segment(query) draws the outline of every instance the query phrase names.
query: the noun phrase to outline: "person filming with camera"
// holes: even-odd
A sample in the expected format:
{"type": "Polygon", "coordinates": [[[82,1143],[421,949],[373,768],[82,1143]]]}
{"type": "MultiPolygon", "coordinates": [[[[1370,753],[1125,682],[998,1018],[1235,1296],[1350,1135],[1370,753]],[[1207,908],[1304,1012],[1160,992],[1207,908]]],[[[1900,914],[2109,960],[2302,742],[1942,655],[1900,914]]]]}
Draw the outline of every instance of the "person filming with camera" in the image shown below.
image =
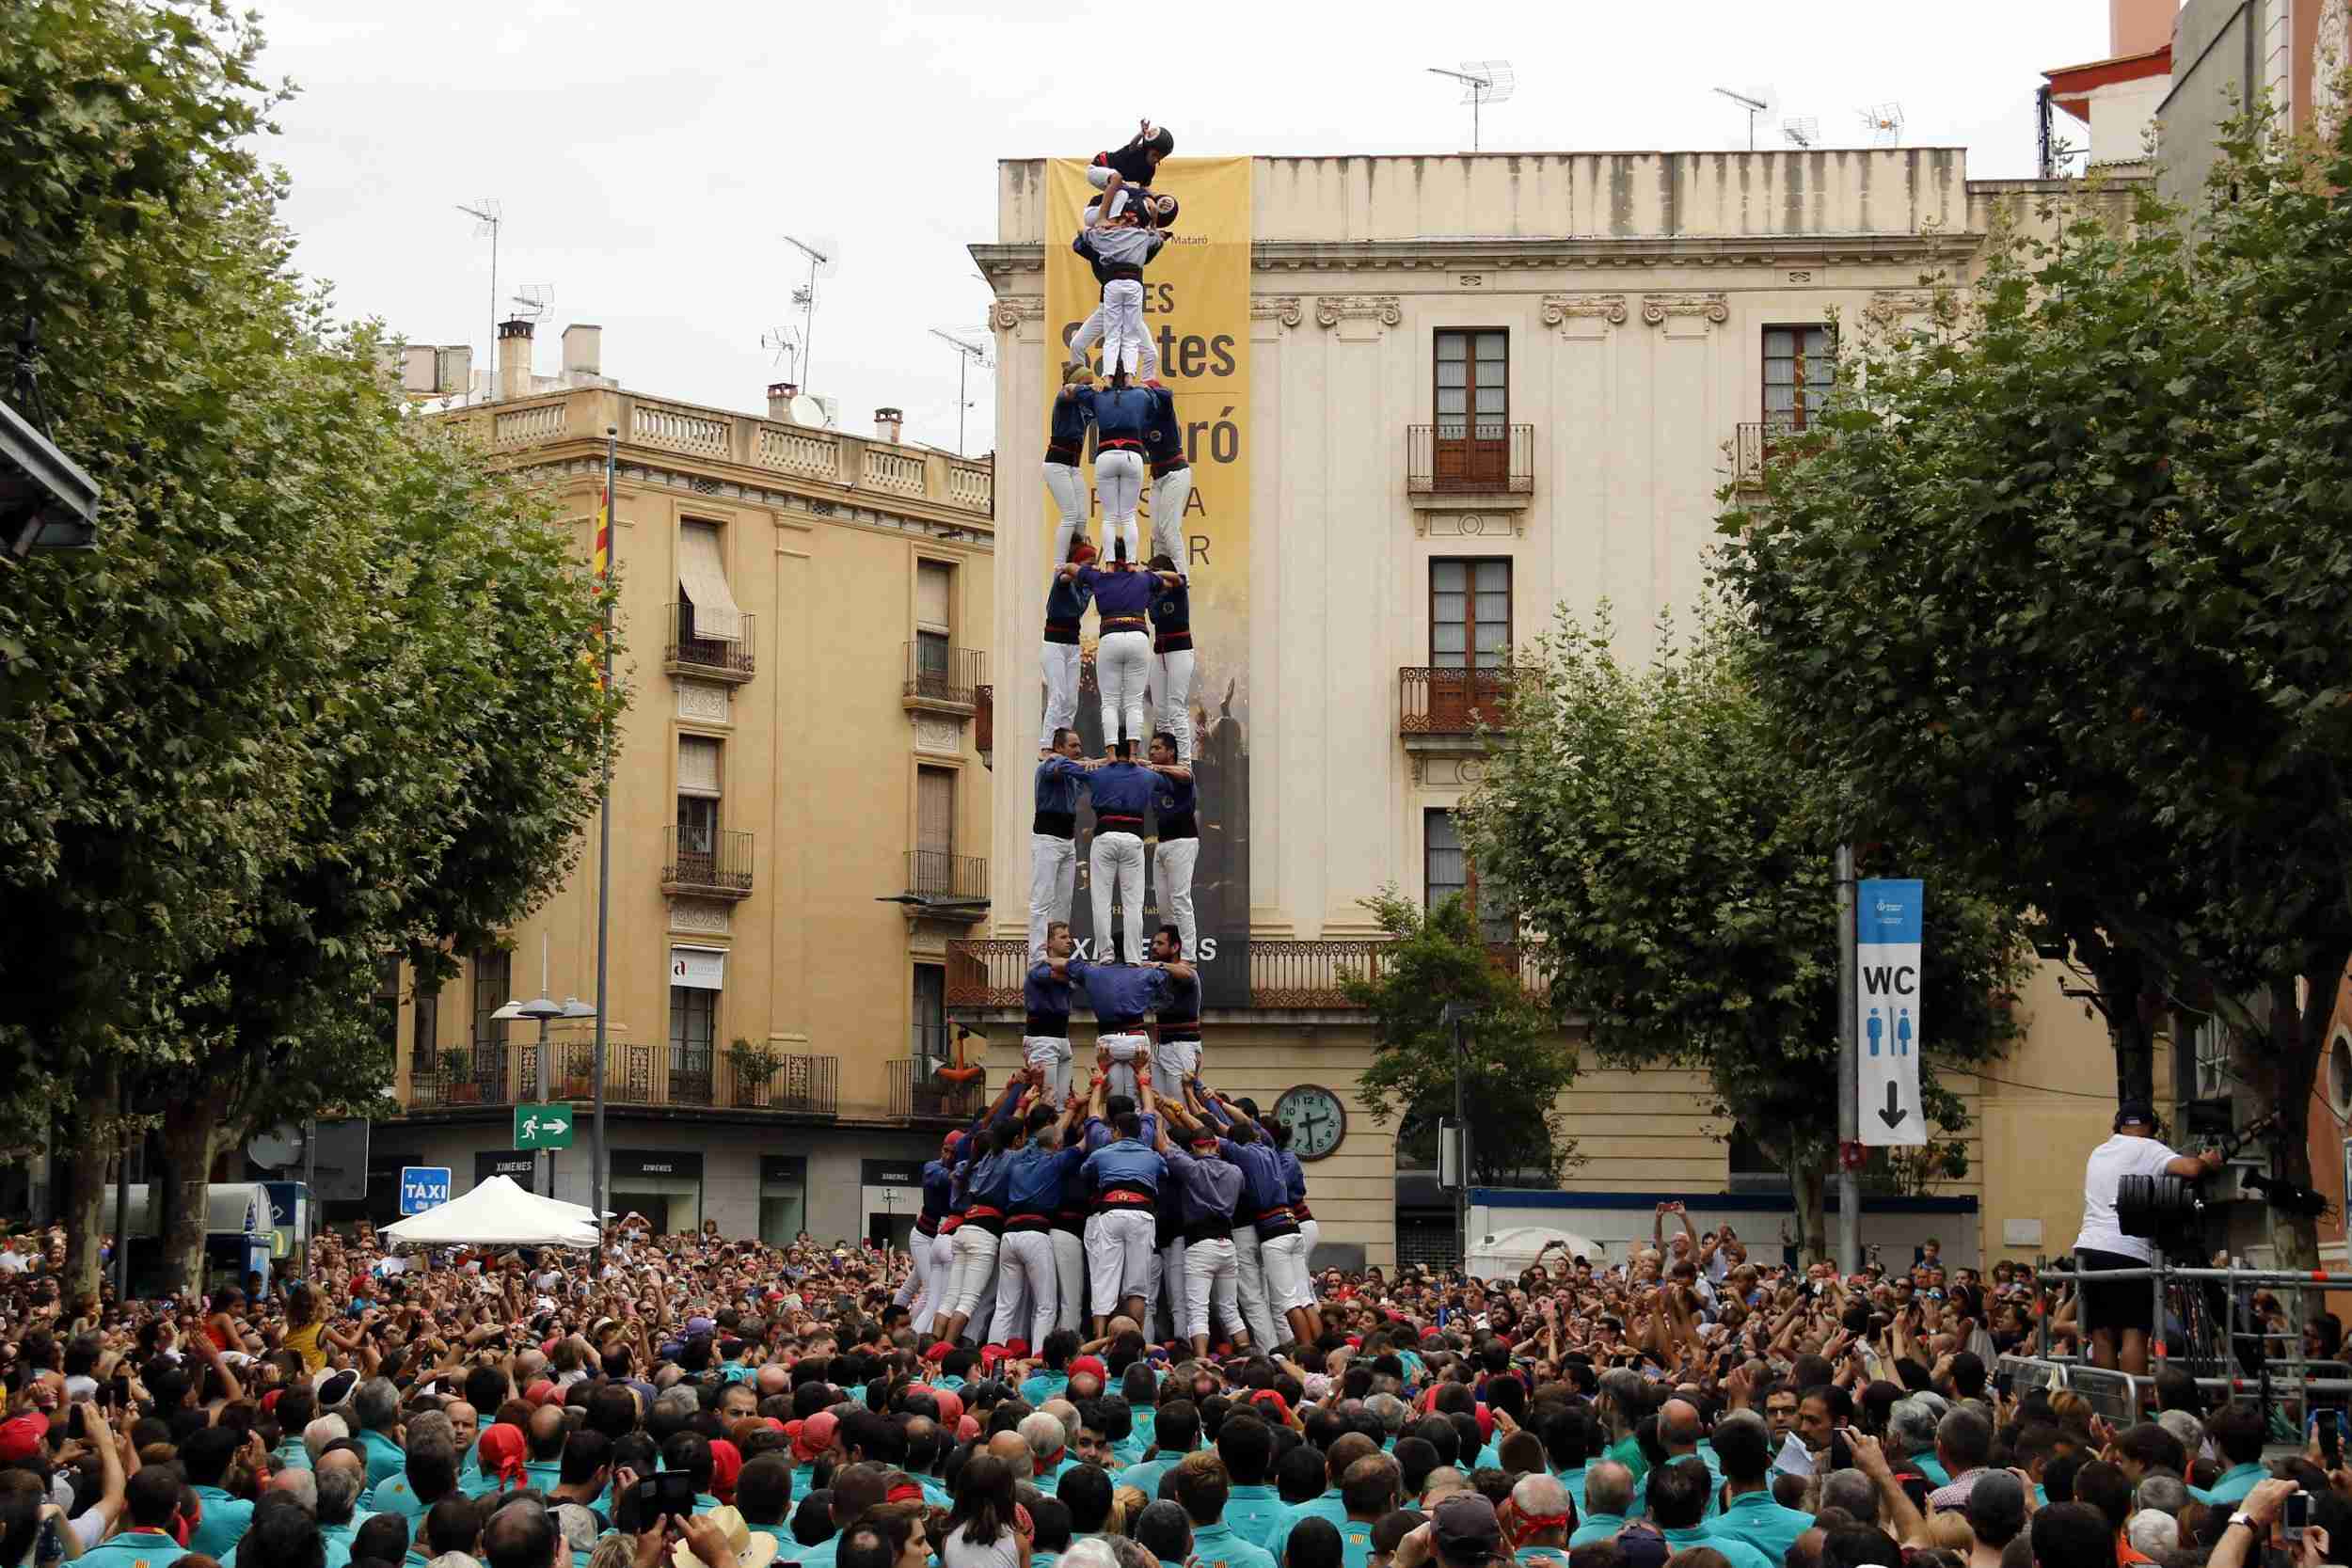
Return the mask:
{"type": "Polygon", "coordinates": [[[2101,1282],[2096,1276],[2104,1271],[2145,1269],[2155,1259],[2152,1242],[2124,1234],[2118,1220],[2117,1202],[2121,1182],[2125,1177],[2169,1175],[2195,1180],[2220,1166],[2219,1151],[2180,1155],[2156,1139],[2153,1108],[2146,1101],[2125,1101],[2113,1121],[2113,1134],[2091,1150],[2086,1164],[2083,1224],[2075,1244],[2081,1319],[2095,1366],[2122,1370],[2144,1376],[2148,1369],[2148,1337],[2153,1327],[2153,1290],[2145,1278],[2101,1282]]]}

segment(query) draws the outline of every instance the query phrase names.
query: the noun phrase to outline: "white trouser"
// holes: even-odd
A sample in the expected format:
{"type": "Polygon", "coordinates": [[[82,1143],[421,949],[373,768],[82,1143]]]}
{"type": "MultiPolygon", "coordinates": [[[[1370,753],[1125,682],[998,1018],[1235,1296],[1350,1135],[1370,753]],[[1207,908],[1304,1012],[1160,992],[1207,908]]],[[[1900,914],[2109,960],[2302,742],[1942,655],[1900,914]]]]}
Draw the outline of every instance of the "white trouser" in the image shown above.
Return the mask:
{"type": "Polygon", "coordinates": [[[1140,379],[1151,380],[1158,378],[1161,363],[1155,341],[1143,323],[1141,283],[1129,279],[1117,279],[1105,285],[1102,300],[1069,342],[1071,359],[1083,359],[1098,341],[1105,343],[1101,373],[1106,378],[1115,372],[1114,344],[1109,341],[1122,309],[1113,297],[1113,290],[1134,290],[1132,325],[1136,337],[1127,346],[1131,349],[1132,368],[1140,379]]]}
{"type": "Polygon", "coordinates": [[[1030,898],[1029,962],[1034,963],[1043,958],[1048,924],[1069,919],[1074,894],[1075,839],[1032,832],[1032,876],[1030,898]]]}
{"type": "Polygon", "coordinates": [[[1201,1045],[1198,1038],[1173,1038],[1155,1041],[1152,1049],[1152,1080],[1155,1094],[1172,1101],[1181,1101],[1184,1082],[1199,1072],[1201,1045]]]}
{"type": "Polygon", "coordinates": [[[1051,750],[1057,730],[1074,727],[1081,678],[1082,650],[1078,643],[1046,641],[1041,644],[1041,672],[1044,691],[1040,749],[1051,750]]]}
{"type": "Polygon", "coordinates": [[[1317,1306],[1316,1284],[1313,1255],[1319,1243],[1320,1229],[1318,1221],[1309,1218],[1300,1221],[1301,1251],[1301,1289],[1297,1298],[1292,1305],[1297,1307],[1311,1309],[1317,1306]]]}
{"type": "MultiPolygon", "coordinates": [[[[1082,1236],[1057,1227],[1051,1234],[1057,1282],[1057,1328],[1074,1331],[1079,1327],[1085,1291],[1086,1254],[1082,1236]]],[[[1038,1341],[1032,1340],[1032,1348],[1036,1350],[1038,1341]]]]}
{"type": "Polygon", "coordinates": [[[1237,1277],[1238,1310],[1255,1346],[1269,1353],[1280,1342],[1276,1335],[1272,1303],[1268,1298],[1259,1241],[1253,1226],[1236,1223],[1232,1234],[1237,1277]]]}
{"type": "Polygon", "coordinates": [[[1189,704],[1196,661],[1195,649],[1184,648],[1155,655],[1155,693],[1158,705],[1158,729],[1167,731],[1175,740],[1179,764],[1189,768],[1193,756],[1189,704]]]}
{"type": "MultiPolygon", "coordinates": [[[[1189,1243],[1184,1247],[1184,1282],[1186,1323],[1181,1331],[1188,1336],[1211,1334],[1211,1307],[1229,1325],[1243,1321],[1237,1299],[1239,1279],[1235,1243],[1230,1238],[1189,1243]]],[[[1252,1341],[1271,1352],[1271,1341],[1260,1341],[1252,1329],[1252,1341]]]]}
{"type": "Polygon", "coordinates": [[[1141,962],[1145,951],[1141,943],[1144,914],[1144,854],[1141,838],[1130,831],[1096,832],[1089,849],[1090,887],[1097,961],[1109,962],[1112,955],[1112,900],[1115,884],[1123,913],[1124,957],[1127,962],[1141,962]]]}
{"type": "Polygon", "coordinates": [[[1045,1069],[1044,1103],[1057,1111],[1067,1099],[1071,1087],[1073,1053],[1071,1043],[1066,1037],[1023,1037],[1024,1060],[1031,1067],[1045,1069]]]}
{"type": "Polygon", "coordinates": [[[1025,1293],[1030,1306],[1025,1336],[1034,1354],[1056,1323],[1058,1296],[1058,1280],[1050,1233],[1042,1230],[1009,1230],[1003,1238],[998,1307],[989,1339],[1000,1344],[1019,1335],[1022,1327],[1016,1316],[1016,1303],[1025,1293]]]}
{"type": "Polygon", "coordinates": [[[1156,1217],[1150,1208],[1139,1206],[1114,1206],[1089,1221],[1086,1241],[1093,1311],[1106,1318],[1119,1310],[1123,1297],[1147,1295],[1150,1282],[1150,1265],[1156,1243],[1156,1217]]]}
{"type": "Polygon", "coordinates": [[[1188,1305],[1186,1252],[1186,1243],[1180,1237],[1159,1249],[1160,1275],[1168,1283],[1168,1311],[1173,1337],[1187,1339],[1193,1332],[1188,1305]]]}
{"type": "Polygon", "coordinates": [[[947,1314],[951,1306],[947,1293],[953,1280],[954,1239],[951,1233],[942,1232],[932,1239],[929,1302],[933,1330],[937,1329],[947,1314]]]}
{"type": "Polygon", "coordinates": [[[977,1224],[963,1224],[953,1233],[953,1272],[946,1301],[946,1310],[977,1321],[982,1321],[977,1309],[983,1294],[993,1288],[1000,1239],[977,1224]]]}
{"type": "Polygon", "coordinates": [[[1105,753],[1115,751],[1123,732],[1141,753],[1147,741],[1145,697],[1152,659],[1152,640],[1147,632],[1121,630],[1104,635],[1098,641],[1096,665],[1105,753]]]}
{"type": "Polygon", "coordinates": [[[909,1278],[893,1301],[909,1308],[911,1328],[919,1335],[928,1324],[932,1300],[931,1259],[934,1238],[917,1232],[910,1237],[909,1243],[913,1265],[909,1278]]]}
{"type": "Polygon", "coordinates": [[[1103,554],[1106,562],[1116,557],[1115,544],[1124,543],[1127,560],[1140,566],[1143,559],[1137,555],[1136,516],[1145,469],[1142,455],[1133,449],[1112,447],[1097,451],[1094,471],[1096,491],[1103,509],[1105,529],[1103,554]]]}
{"type": "Polygon", "coordinates": [[[1106,1095],[1123,1095],[1139,1101],[1136,1075],[1133,1065],[1136,1057],[1150,1043],[1145,1036],[1138,1034],[1110,1034],[1098,1037],[1098,1045],[1108,1053],[1111,1058],[1105,1080],[1106,1095]]]}
{"type": "Polygon", "coordinates": [[[1197,923],[1192,890],[1200,840],[1195,837],[1158,840],[1154,851],[1154,874],[1163,921],[1177,926],[1185,963],[1195,963],[1197,949],[1197,923]]]}
{"type": "Polygon", "coordinates": [[[1151,506],[1152,532],[1152,554],[1166,554],[1179,572],[1187,569],[1184,535],[1184,515],[1193,485],[1192,470],[1188,465],[1166,471],[1152,480],[1151,506]]]}
{"type": "Polygon", "coordinates": [[[1045,461],[1043,465],[1044,482],[1059,514],[1052,563],[1057,566],[1068,562],[1073,537],[1084,536],[1090,509],[1090,496],[1083,474],[1076,465],[1045,461]]]}
{"type": "Polygon", "coordinates": [[[1271,1314],[1278,1314],[1312,1304],[1303,1232],[1295,1232],[1260,1242],[1261,1270],[1271,1314]]]}
{"type": "MultiPolygon", "coordinates": [[[[1087,173],[1090,185],[1098,191],[1107,189],[1108,176],[1113,172],[1107,165],[1089,165],[1087,173]]],[[[1111,198],[1111,215],[1116,217],[1123,213],[1130,198],[1132,188],[1123,183],[1120,191],[1111,198]]],[[[1102,203],[1098,201],[1089,203],[1084,222],[1090,228],[1096,221],[1102,203]]]]}

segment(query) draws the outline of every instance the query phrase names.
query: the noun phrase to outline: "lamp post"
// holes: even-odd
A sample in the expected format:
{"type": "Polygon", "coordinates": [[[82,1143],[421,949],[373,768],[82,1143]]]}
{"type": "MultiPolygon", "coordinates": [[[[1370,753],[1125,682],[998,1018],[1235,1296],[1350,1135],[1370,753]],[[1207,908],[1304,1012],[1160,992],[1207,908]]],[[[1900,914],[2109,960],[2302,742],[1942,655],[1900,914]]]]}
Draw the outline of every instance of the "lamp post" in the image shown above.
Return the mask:
{"type": "MultiPolygon", "coordinates": [[[[491,1015],[498,1020],[534,1019],[538,1025],[534,1099],[540,1104],[548,1101],[550,1090],[550,1022],[558,1018],[572,1021],[596,1018],[597,1008],[570,996],[559,1005],[545,993],[543,974],[543,994],[528,1002],[511,1000],[491,1015]]],[[[534,1165],[534,1189],[542,1196],[553,1197],[554,1150],[537,1150],[534,1165]]]]}
{"type": "Polygon", "coordinates": [[[1459,1000],[1447,1002],[1440,1010],[1440,1022],[1451,1027],[1454,1048],[1454,1120],[1457,1144],[1457,1227],[1462,1268],[1467,1272],[1468,1259],[1471,1144],[1466,1117],[1465,1074],[1467,1066],[1469,1028],[1476,1009],[1459,1000]]]}

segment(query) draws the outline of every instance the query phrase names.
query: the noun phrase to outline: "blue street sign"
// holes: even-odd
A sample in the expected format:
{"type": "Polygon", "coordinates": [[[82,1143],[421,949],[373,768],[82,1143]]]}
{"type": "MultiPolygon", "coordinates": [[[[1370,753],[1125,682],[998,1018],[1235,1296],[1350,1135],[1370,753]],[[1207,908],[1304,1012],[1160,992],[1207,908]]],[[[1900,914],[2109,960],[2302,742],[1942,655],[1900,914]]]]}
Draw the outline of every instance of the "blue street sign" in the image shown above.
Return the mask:
{"type": "Polygon", "coordinates": [[[402,1167],[400,1180],[399,1212],[404,1216],[419,1214],[448,1202],[451,1196],[452,1172],[450,1167],[402,1167]]]}

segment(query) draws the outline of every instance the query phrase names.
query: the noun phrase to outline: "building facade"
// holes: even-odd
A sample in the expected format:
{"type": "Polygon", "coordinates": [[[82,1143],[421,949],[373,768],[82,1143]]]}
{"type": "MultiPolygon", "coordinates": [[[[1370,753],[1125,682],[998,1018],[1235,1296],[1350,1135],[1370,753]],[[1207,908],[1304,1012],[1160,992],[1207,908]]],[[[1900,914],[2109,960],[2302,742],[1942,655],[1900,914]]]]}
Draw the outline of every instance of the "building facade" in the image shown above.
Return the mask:
{"type": "MultiPolygon", "coordinates": [[[[1364,1110],[1355,1084],[1371,1058],[1369,1028],[1338,990],[1342,971],[1375,960],[1381,936],[1362,900],[1391,884],[1432,902],[1470,883],[1450,813],[1482,775],[1477,719],[1493,719],[1511,657],[1565,606],[1586,617],[1611,602],[1622,654],[1644,657],[1662,610],[1690,610],[1703,594],[1720,486],[1758,476],[1777,432],[1804,425],[1832,374],[1832,319],[1900,322],[1929,308],[1923,277],[1966,277],[1997,206],[2061,189],[2032,181],[1972,185],[1959,149],[1255,159],[1252,168],[1248,647],[1217,647],[1227,629],[1196,616],[1196,641],[1232,666],[1248,697],[1248,982],[1241,1004],[1207,1012],[1207,1070],[1219,1086],[1272,1105],[1295,1090],[1328,1089],[1345,1113],[1344,1136],[1308,1170],[1327,1263],[1452,1255],[1452,1205],[1364,1110]]],[[[1047,179],[1040,161],[1000,165],[997,237],[973,251],[997,295],[999,451],[1015,453],[994,559],[999,710],[1012,744],[992,826],[997,888],[986,930],[949,942],[950,1013],[991,1035],[991,1081],[1016,1063],[1025,927],[1032,744],[1040,713],[1039,641],[1052,533],[1035,468],[1046,388],[1064,354],[1043,301],[1047,179]]],[[[1872,1234],[1892,1247],[1934,1234],[1958,1259],[2065,1249],[2080,1205],[2079,1159],[1994,1162],[1985,1156],[2026,1132],[2086,1148],[2105,1132],[2106,1110],[2066,1094],[2106,1080],[2106,1036],[2051,990],[2028,1003],[2044,1077],[1955,1085],[1975,1106],[1969,1174],[1923,1195],[1872,1199],[1872,1234]],[[2010,1243],[1988,1214],[2034,1215],[2033,1242],[2010,1243]]],[[[1736,1129],[1713,1120],[1694,1075],[1586,1071],[1565,1107],[1584,1161],[1564,1181],[1562,1225],[1609,1242],[1646,1234],[1657,1199],[1722,1196],[1770,1242],[1785,1230],[1786,1181],[1736,1129]]]]}
{"type": "MultiPolygon", "coordinates": [[[[990,657],[994,633],[992,465],[901,442],[894,410],[881,410],[872,438],[794,420],[814,405],[779,386],[767,417],[691,405],[628,390],[601,375],[595,327],[567,330],[563,374],[533,376],[528,323],[504,327],[497,397],[449,412],[504,463],[555,494],[583,561],[592,551],[610,429],[618,431],[615,540],[621,680],[633,694],[619,741],[612,791],[607,1092],[611,1204],[682,1230],[714,1220],[727,1234],[859,1239],[905,1233],[943,1109],[934,1074],[954,1053],[944,1010],[946,942],[972,931],[988,909],[990,657]]],[[[459,1193],[494,1171],[529,1170],[532,1156],[513,1150],[515,1103],[561,1101],[580,1116],[573,1148],[553,1157],[558,1195],[587,1201],[592,1022],[556,1022],[542,1063],[537,1024],[492,1016],[516,997],[596,999],[599,865],[596,827],[564,885],[493,951],[462,955],[456,982],[425,995],[406,973],[386,999],[397,1030],[400,1119],[374,1129],[370,1189],[378,1208],[403,1164],[449,1165],[459,1193]]]]}

